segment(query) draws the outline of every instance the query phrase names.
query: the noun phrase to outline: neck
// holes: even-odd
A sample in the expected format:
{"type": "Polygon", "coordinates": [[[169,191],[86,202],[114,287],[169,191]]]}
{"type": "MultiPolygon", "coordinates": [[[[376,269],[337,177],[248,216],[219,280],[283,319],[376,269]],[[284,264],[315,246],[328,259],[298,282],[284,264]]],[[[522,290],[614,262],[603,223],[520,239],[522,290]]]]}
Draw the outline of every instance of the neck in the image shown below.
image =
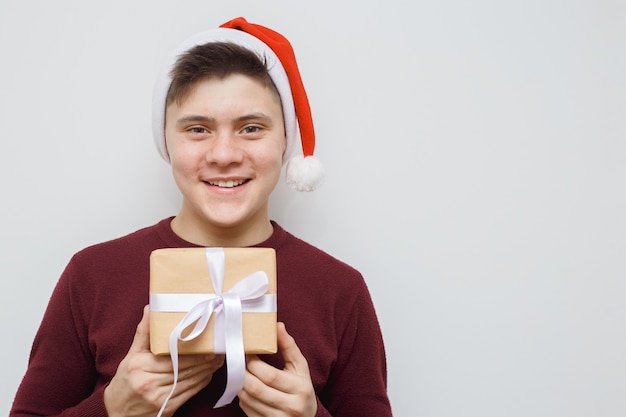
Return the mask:
{"type": "Polygon", "coordinates": [[[199,223],[187,218],[183,213],[179,213],[171,222],[172,230],[179,236],[187,241],[200,246],[211,247],[246,247],[258,244],[268,239],[273,234],[273,227],[268,218],[260,221],[251,222],[234,226],[223,226],[211,224],[199,223]]]}

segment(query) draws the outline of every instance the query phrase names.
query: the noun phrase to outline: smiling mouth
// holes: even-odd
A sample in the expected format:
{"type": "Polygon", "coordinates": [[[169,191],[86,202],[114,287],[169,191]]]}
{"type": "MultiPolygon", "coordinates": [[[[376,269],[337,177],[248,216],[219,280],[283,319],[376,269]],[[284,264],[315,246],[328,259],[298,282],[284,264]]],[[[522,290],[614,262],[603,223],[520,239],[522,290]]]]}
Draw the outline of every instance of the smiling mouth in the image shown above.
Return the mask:
{"type": "Polygon", "coordinates": [[[239,186],[247,182],[249,180],[245,179],[240,179],[242,180],[227,180],[211,181],[207,181],[208,184],[222,188],[231,188],[239,186]]]}

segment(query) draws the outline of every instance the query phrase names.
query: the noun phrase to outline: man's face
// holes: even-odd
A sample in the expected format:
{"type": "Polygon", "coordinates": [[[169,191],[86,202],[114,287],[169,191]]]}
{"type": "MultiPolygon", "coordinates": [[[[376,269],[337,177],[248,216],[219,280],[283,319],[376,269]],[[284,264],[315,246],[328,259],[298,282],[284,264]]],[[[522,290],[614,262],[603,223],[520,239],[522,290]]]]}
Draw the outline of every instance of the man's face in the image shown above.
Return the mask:
{"type": "Polygon", "coordinates": [[[213,78],[201,81],[193,87],[191,92],[180,104],[172,103],[166,108],[166,140],[174,178],[183,196],[183,204],[179,217],[187,227],[203,230],[248,230],[259,226],[266,227],[269,222],[268,199],[280,177],[283,155],[286,143],[281,105],[277,95],[258,81],[243,75],[235,74],[222,79],[213,78]]]}

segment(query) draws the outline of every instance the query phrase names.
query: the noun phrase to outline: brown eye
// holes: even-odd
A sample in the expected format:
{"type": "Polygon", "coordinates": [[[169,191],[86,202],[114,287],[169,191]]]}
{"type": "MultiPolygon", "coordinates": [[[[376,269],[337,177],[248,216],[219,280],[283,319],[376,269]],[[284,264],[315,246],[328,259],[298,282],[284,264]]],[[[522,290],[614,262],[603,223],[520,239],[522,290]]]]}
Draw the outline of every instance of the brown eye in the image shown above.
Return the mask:
{"type": "Polygon", "coordinates": [[[256,126],[246,126],[243,130],[242,132],[248,134],[257,133],[260,131],[260,127],[256,126]]]}

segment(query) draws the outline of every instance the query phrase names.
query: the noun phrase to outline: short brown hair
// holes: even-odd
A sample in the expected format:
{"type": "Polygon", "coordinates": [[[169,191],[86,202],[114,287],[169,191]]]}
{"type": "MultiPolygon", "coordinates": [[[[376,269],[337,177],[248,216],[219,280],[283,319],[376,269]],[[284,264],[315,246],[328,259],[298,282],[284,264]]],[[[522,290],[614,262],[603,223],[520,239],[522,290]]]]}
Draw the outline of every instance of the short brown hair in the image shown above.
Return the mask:
{"type": "Polygon", "coordinates": [[[170,74],[172,80],[166,99],[166,106],[174,102],[181,103],[197,82],[214,77],[221,79],[233,74],[240,74],[248,76],[259,81],[275,93],[280,103],[280,97],[278,91],[271,78],[265,61],[260,59],[255,53],[244,47],[230,42],[212,42],[191,48],[179,56],[170,74]]]}

